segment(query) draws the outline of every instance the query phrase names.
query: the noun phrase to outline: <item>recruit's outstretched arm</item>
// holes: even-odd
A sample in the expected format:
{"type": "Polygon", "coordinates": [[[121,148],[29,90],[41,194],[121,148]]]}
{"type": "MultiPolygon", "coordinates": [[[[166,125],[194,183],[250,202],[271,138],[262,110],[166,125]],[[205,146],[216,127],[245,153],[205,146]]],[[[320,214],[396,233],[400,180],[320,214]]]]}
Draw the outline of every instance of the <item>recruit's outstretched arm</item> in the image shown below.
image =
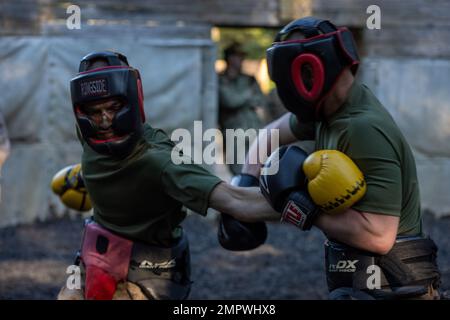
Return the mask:
{"type": "Polygon", "coordinates": [[[280,213],[276,212],[265,199],[258,187],[237,187],[227,183],[223,182],[218,184],[211,194],[210,199],[210,207],[224,213],[226,213],[241,221],[248,222],[253,222],[269,220],[280,220],[280,213]]]}

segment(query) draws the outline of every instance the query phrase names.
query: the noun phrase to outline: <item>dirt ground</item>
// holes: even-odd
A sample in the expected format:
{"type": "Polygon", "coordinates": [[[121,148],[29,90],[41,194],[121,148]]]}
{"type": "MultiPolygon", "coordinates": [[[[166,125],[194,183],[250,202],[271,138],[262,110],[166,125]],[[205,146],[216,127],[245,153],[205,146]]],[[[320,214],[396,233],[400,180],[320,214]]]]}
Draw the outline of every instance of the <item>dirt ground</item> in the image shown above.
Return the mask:
{"type": "MultiPolygon", "coordinates": [[[[269,235],[267,243],[256,250],[238,253],[226,251],[218,245],[216,231],[216,222],[192,214],[183,223],[190,239],[193,283],[190,299],[323,299],[327,297],[325,277],[323,270],[323,235],[317,230],[302,232],[289,225],[275,223],[269,225],[269,235]]],[[[66,278],[65,272],[67,265],[72,264],[74,254],[79,245],[83,222],[81,218],[73,219],[66,218],[47,222],[13,228],[0,229],[0,299],[54,299],[66,278]]],[[[439,263],[442,274],[442,288],[450,291],[450,238],[448,234],[450,227],[450,218],[437,220],[429,214],[424,214],[425,231],[430,234],[439,247],[439,263]]]]}

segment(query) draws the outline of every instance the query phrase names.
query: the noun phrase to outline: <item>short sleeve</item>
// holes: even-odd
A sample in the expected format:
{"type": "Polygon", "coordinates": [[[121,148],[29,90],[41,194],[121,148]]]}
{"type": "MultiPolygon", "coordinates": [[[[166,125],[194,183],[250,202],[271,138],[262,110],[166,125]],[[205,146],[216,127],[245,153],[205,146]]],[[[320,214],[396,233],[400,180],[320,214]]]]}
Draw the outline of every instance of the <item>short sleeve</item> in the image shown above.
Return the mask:
{"type": "Polygon", "coordinates": [[[315,123],[313,122],[300,122],[295,114],[291,113],[289,120],[289,125],[292,132],[297,139],[302,140],[314,140],[315,138],[315,123]]]}
{"type": "Polygon", "coordinates": [[[367,186],[367,190],[365,196],[352,207],[360,211],[396,216],[400,216],[401,212],[402,198],[402,181],[400,161],[394,147],[378,125],[367,121],[358,120],[351,124],[341,150],[348,155],[355,163],[363,173],[367,186]]]}
{"type": "Polygon", "coordinates": [[[165,193],[183,204],[188,208],[202,215],[206,215],[209,204],[209,198],[210,194],[217,184],[221,182],[222,180],[205,169],[198,165],[190,163],[188,164],[175,164],[171,161],[169,161],[164,168],[161,176],[161,180],[165,193]]]}

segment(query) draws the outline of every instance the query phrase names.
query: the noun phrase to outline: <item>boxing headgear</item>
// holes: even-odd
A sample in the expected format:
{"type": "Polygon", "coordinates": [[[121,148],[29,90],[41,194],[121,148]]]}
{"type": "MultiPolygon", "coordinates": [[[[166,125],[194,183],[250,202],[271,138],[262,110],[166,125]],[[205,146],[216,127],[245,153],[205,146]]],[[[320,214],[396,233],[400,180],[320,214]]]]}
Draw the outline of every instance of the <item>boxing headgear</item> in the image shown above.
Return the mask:
{"type": "Polygon", "coordinates": [[[127,59],[124,55],[114,52],[95,52],[87,55],[81,60],[78,75],[70,81],[72,103],[79,130],[83,138],[96,152],[117,157],[124,157],[130,153],[142,136],[145,117],[143,106],[143,96],[141,80],[138,70],[129,66],[127,59]],[[84,105],[104,101],[111,98],[119,99],[124,106],[116,113],[112,121],[113,137],[106,139],[99,139],[97,132],[99,129],[84,111],[84,105]],[[87,70],[90,64],[98,60],[105,61],[108,66],[87,70]]]}
{"type": "Polygon", "coordinates": [[[317,120],[320,116],[320,109],[323,102],[345,69],[349,67],[354,75],[360,62],[351,32],[346,28],[338,28],[329,21],[311,17],[307,17],[291,22],[278,33],[273,44],[267,51],[267,61],[270,78],[275,82],[279,96],[286,108],[306,121],[317,120]],[[296,40],[285,40],[289,35],[297,31],[302,33],[306,39],[296,40]]]}

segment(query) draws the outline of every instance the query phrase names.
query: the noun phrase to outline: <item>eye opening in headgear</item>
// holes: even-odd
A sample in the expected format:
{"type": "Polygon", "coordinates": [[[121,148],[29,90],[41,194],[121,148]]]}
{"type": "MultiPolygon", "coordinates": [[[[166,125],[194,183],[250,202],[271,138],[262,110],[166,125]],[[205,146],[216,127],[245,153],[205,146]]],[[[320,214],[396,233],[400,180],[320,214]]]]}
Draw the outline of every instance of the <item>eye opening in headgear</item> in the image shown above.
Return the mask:
{"type": "Polygon", "coordinates": [[[100,110],[93,107],[104,105],[109,102],[112,103],[105,108],[111,112],[117,113],[125,107],[127,102],[125,98],[121,96],[113,96],[109,97],[77,105],[77,112],[89,117],[93,117],[98,116],[100,110]]]}
{"type": "Polygon", "coordinates": [[[310,63],[306,63],[302,65],[301,68],[300,73],[301,71],[301,77],[307,91],[311,91],[311,90],[313,86],[314,79],[313,74],[313,68],[310,63]]]}

